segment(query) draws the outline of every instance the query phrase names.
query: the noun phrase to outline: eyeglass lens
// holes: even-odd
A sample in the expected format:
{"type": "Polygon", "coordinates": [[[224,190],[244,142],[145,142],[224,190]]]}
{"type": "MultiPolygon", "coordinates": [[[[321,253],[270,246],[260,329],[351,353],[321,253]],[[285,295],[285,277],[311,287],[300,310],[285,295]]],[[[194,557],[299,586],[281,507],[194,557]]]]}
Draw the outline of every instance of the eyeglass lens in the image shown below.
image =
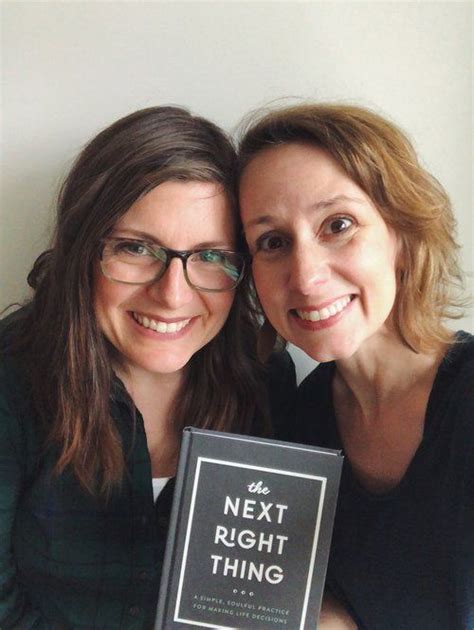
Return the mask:
{"type": "MultiPolygon", "coordinates": [[[[169,263],[170,256],[165,248],[153,248],[143,242],[128,240],[112,239],[106,242],[102,255],[102,268],[106,276],[115,281],[133,284],[142,284],[160,278],[166,269],[169,263]]],[[[233,289],[239,282],[243,268],[243,259],[238,253],[209,249],[191,253],[187,259],[186,270],[189,283],[196,288],[223,291],[233,289]]]]}

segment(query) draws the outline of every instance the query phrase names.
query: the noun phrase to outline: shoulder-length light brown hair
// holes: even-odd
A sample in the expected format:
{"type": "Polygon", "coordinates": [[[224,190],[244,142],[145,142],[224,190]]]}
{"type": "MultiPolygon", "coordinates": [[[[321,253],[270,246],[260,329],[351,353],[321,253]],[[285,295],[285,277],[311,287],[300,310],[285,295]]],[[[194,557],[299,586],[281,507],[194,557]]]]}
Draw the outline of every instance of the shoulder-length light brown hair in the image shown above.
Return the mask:
{"type": "MultiPolygon", "coordinates": [[[[98,258],[101,241],[135,201],[163,182],[171,180],[218,182],[229,197],[235,222],[239,226],[235,190],[236,155],[232,144],[217,126],[178,107],[155,107],[136,112],[116,122],[96,136],[84,149],[73,166],[59,194],[56,229],[52,247],[38,258],[27,280],[36,292],[14,332],[12,348],[27,354],[35,406],[46,430],[47,442],[60,446],[56,473],[70,466],[84,488],[92,492],[109,490],[123,477],[125,456],[119,434],[110,413],[110,397],[113,380],[111,361],[112,349],[99,329],[93,307],[93,268],[98,258]]],[[[173,412],[177,426],[192,423],[196,427],[243,432],[265,432],[265,416],[260,373],[255,351],[256,322],[249,297],[247,277],[236,290],[235,299],[227,321],[217,337],[193,356],[173,412]]]]}
{"type": "Polygon", "coordinates": [[[458,309],[466,303],[461,297],[462,277],[457,258],[458,246],[454,238],[455,221],[448,196],[439,182],[420,165],[413,147],[407,137],[397,126],[370,110],[361,107],[331,104],[302,104],[264,113],[247,122],[239,147],[239,168],[241,173],[256,154],[271,146],[296,142],[308,143],[326,151],[355,183],[372,199],[386,223],[394,229],[401,241],[397,295],[394,311],[394,322],[402,339],[414,350],[419,351],[434,349],[451,340],[451,334],[442,323],[445,318],[458,318],[462,316],[458,309]]]}

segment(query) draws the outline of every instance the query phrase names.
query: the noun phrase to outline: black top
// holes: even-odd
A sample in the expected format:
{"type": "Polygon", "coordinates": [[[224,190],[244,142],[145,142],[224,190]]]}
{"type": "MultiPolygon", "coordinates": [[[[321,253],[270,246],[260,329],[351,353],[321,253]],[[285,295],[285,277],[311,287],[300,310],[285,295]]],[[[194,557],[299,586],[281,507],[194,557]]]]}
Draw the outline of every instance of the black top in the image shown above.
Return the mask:
{"type": "MultiPolygon", "coordinates": [[[[328,572],[328,585],[346,604],[361,628],[372,630],[474,630],[474,337],[466,333],[458,333],[457,340],[439,367],[429,399],[422,442],[400,484],[386,494],[374,495],[362,488],[353,475],[349,461],[345,459],[340,490],[328,572]]],[[[319,365],[305,380],[298,391],[296,440],[324,447],[343,449],[337,429],[331,391],[335,363],[319,365]]]]}

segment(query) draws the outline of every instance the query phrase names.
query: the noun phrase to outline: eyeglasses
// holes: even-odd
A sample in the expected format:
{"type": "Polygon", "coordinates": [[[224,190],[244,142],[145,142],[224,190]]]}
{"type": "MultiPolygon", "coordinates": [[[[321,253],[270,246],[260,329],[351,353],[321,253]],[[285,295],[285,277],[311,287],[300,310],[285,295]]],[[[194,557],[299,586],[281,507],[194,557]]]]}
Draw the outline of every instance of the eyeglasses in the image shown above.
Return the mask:
{"type": "Polygon", "coordinates": [[[237,252],[218,249],[203,249],[179,251],[160,246],[155,246],[141,240],[110,237],[102,240],[102,248],[100,256],[100,262],[102,273],[109,279],[115,282],[134,285],[144,285],[156,282],[164,275],[174,257],[182,260],[185,279],[189,286],[200,291],[215,292],[221,292],[233,290],[243,278],[245,266],[245,256],[237,252]]]}

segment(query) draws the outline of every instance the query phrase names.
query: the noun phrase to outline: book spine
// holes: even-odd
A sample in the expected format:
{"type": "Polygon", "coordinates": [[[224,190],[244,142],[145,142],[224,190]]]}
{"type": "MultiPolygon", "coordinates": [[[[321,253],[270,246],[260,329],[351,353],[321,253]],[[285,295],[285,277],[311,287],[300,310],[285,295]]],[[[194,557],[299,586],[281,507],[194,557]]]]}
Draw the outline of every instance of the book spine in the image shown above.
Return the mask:
{"type": "MultiPolygon", "coordinates": [[[[177,529],[182,509],[182,498],[178,505],[174,500],[170,518],[165,555],[164,558],[160,586],[155,630],[160,630],[164,628],[168,612],[169,592],[169,585],[175,552],[177,529]]],[[[186,474],[192,437],[192,431],[185,429],[182,435],[182,441],[179,461],[177,469],[176,479],[174,493],[175,496],[184,497],[183,486],[186,478],[186,474]]]]}

